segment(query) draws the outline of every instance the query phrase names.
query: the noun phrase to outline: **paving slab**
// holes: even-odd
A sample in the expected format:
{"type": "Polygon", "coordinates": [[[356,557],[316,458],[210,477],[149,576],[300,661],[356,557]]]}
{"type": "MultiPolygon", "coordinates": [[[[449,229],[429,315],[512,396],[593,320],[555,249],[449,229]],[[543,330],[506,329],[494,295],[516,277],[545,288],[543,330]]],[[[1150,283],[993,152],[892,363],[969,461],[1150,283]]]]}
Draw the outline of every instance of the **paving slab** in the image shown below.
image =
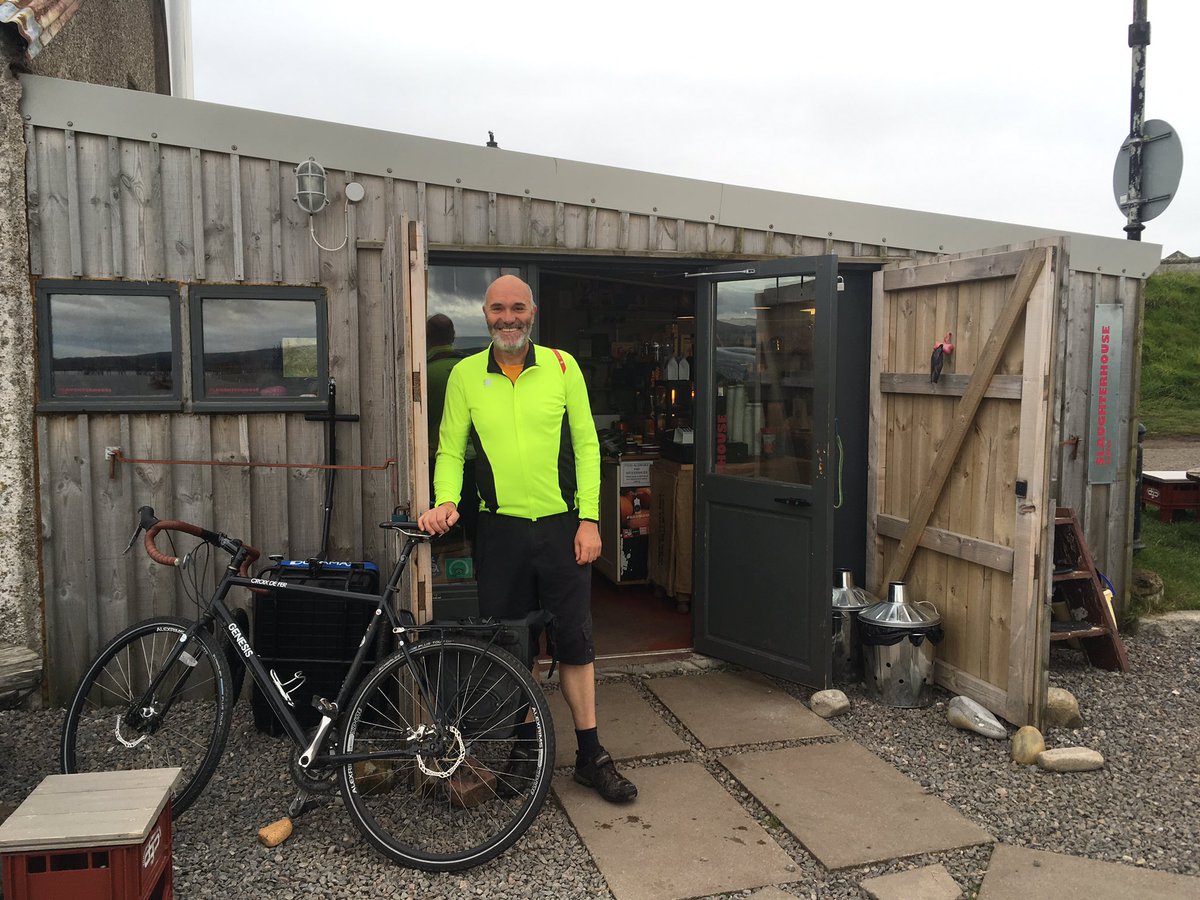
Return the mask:
{"type": "Polygon", "coordinates": [[[941,800],[925,793],[915,782],[861,746],[848,741],[738,754],[720,761],[827,869],[836,869],[990,842],[990,835],[941,800]]]}
{"type": "MultiPolygon", "coordinates": [[[[598,734],[606,750],[617,760],[659,756],[688,751],[690,746],[678,736],[635,686],[625,682],[598,683],[596,690],[596,701],[598,734]]],[[[548,699],[554,723],[556,742],[556,767],[574,765],[577,746],[573,721],[568,707],[560,691],[550,695],[548,699]]]]}
{"type": "Polygon", "coordinates": [[[864,880],[859,884],[872,900],[958,900],[962,894],[962,889],[942,865],[932,865],[864,880]]]}
{"type": "Polygon", "coordinates": [[[693,676],[649,680],[647,685],[707,749],[776,741],[841,735],[836,729],[765,677],[751,673],[720,672],[693,676]]]}
{"type": "Polygon", "coordinates": [[[568,776],[558,776],[553,787],[562,805],[617,900],[670,900],[752,889],[797,880],[796,868],[790,857],[742,807],[699,763],[671,763],[644,767],[630,773],[640,788],[637,800],[625,805],[610,805],[591,790],[579,786],[568,776]]]}
{"type": "Polygon", "coordinates": [[[1137,867],[1042,851],[1035,851],[998,843],[993,853],[979,895],[979,900],[1027,900],[1050,896],[1058,900],[1177,900],[1184,897],[1200,897],[1200,878],[1178,875],[1137,867]]]}

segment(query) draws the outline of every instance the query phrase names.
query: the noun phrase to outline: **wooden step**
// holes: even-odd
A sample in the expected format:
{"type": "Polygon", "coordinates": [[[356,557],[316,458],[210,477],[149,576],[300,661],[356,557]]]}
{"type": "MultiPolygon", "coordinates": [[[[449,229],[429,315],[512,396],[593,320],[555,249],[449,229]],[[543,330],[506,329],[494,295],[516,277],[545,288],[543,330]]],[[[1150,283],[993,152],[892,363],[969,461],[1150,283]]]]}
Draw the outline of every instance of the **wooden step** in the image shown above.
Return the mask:
{"type": "Polygon", "coordinates": [[[1072,621],[1051,623],[1050,642],[1077,639],[1092,665],[1112,670],[1129,671],[1128,658],[1109,604],[1105,599],[1095,565],[1082,530],[1072,509],[1063,507],[1056,510],[1054,552],[1055,567],[1064,571],[1053,573],[1054,601],[1066,603],[1071,612],[1072,621]]]}
{"type": "Polygon", "coordinates": [[[0,701],[7,695],[32,690],[40,684],[42,673],[42,661],[40,655],[28,648],[0,642],[0,701]]]}

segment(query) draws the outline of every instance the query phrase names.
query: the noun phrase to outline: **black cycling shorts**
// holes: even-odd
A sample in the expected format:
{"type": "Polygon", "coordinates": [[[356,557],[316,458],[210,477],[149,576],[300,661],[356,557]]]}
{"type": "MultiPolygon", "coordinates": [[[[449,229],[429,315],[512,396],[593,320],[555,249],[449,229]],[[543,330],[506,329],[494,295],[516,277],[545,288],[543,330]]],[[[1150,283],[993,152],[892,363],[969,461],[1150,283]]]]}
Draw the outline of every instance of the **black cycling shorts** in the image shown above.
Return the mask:
{"type": "Polygon", "coordinates": [[[508,619],[521,618],[541,608],[553,615],[550,631],[553,652],[562,664],[585,665],[595,660],[590,607],[591,565],[578,565],[575,559],[574,540],[579,525],[578,514],[574,511],[533,520],[480,512],[473,555],[481,616],[508,619]]]}

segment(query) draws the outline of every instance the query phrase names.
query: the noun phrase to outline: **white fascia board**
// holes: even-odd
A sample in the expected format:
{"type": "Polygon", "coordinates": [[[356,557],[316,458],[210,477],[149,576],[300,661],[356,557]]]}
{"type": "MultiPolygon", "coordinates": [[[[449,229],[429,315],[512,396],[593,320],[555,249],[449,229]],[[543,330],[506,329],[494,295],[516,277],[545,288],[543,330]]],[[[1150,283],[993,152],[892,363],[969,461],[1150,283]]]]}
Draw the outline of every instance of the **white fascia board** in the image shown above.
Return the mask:
{"type": "Polygon", "coordinates": [[[1159,265],[1160,245],[1063,231],[743,187],[484,147],[178,98],[23,74],[22,113],[34,125],[217,151],[294,163],[312,156],[326,168],[602,208],[675,219],[821,237],[906,249],[952,253],[997,247],[1048,236],[1069,235],[1071,269],[1146,278],[1159,265]]]}

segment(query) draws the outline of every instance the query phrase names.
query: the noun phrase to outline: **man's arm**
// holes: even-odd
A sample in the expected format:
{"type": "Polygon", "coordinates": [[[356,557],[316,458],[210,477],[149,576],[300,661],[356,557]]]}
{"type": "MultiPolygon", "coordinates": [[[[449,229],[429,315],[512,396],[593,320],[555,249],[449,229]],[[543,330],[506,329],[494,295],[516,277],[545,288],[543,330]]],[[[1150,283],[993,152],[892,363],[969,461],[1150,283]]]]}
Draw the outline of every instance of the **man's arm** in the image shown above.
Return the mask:
{"type": "Polygon", "coordinates": [[[470,411],[459,368],[451,371],[447,382],[445,399],[439,434],[434,476],[434,506],[439,507],[447,503],[459,505],[461,498],[465,449],[470,427],[470,411]]]}
{"type": "Polygon", "coordinates": [[[602,546],[598,525],[599,509],[600,457],[598,439],[592,415],[585,381],[576,361],[569,356],[570,360],[566,374],[566,405],[575,461],[578,513],[580,520],[574,542],[576,561],[578,565],[586,565],[599,557],[602,546]]]}
{"type": "Polygon", "coordinates": [[[580,519],[598,522],[599,516],[600,453],[597,433],[591,412],[587,389],[582,373],[573,357],[565,354],[570,361],[565,374],[566,382],[566,407],[576,470],[577,501],[580,519]]]}

